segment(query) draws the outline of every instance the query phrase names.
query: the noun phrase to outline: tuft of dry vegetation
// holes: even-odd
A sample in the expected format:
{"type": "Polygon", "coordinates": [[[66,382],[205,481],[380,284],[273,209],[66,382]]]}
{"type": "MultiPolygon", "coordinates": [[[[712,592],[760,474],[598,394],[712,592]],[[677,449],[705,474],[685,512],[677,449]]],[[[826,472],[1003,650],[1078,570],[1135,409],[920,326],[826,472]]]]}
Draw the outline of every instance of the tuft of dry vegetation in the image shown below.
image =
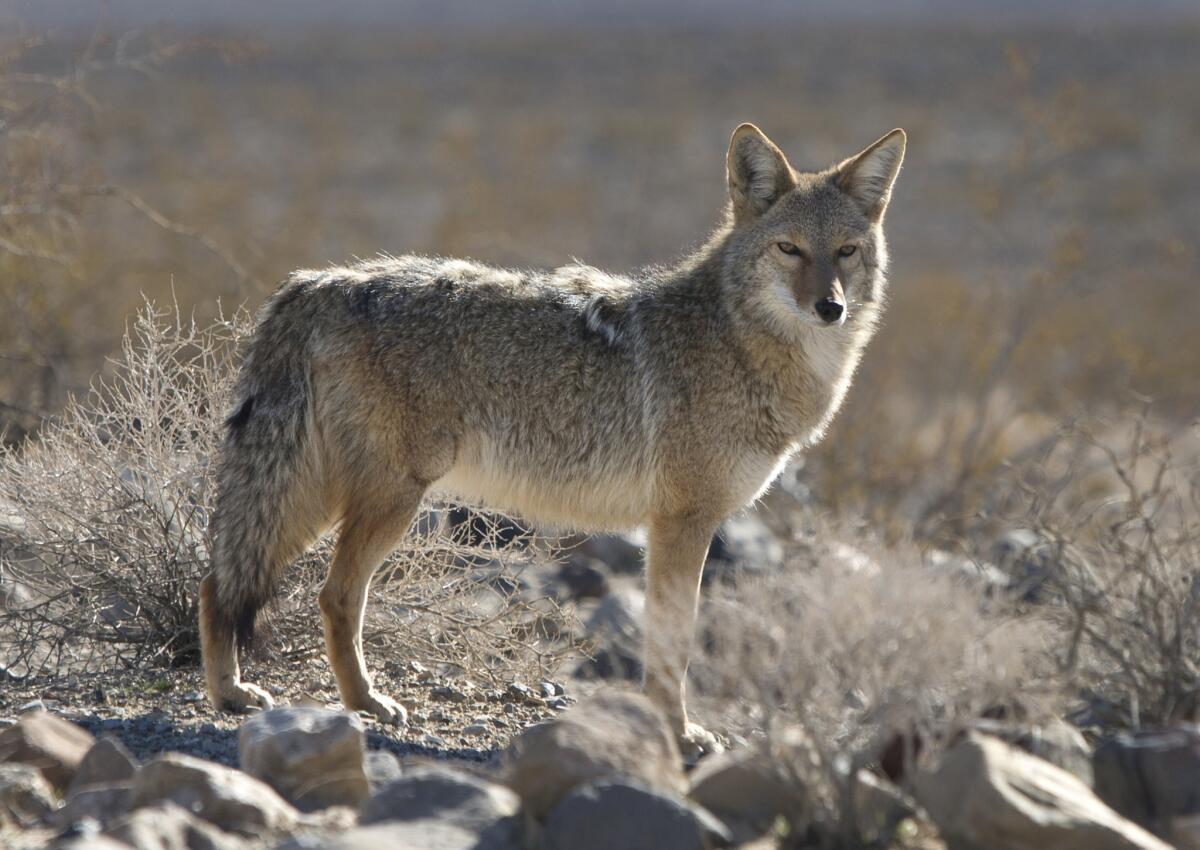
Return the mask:
{"type": "Polygon", "coordinates": [[[859,769],[878,767],[889,748],[898,748],[902,776],[912,777],[917,760],[931,761],[954,735],[985,713],[1033,722],[1054,716],[1062,704],[1062,691],[1050,656],[1055,636],[1046,618],[1021,614],[1006,600],[982,596],[978,587],[930,570],[915,552],[893,549],[867,552],[840,544],[792,551],[781,571],[743,581],[709,602],[707,648],[697,671],[698,688],[726,727],[762,748],[804,800],[787,831],[805,846],[862,847],[887,836],[862,836],[855,814],[859,769]]]}

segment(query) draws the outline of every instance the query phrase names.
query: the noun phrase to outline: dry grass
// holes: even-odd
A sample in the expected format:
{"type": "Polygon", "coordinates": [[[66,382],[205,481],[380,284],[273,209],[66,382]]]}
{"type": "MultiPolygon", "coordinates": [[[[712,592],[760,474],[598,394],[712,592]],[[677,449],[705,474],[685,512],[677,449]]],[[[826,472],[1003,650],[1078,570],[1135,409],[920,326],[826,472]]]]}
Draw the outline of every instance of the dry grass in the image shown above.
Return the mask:
{"type": "Polygon", "coordinates": [[[810,803],[799,807],[789,833],[824,846],[859,847],[888,836],[860,836],[854,813],[858,770],[878,766],[886,748],[898,741],[910,744],[908,778],[914,761],[935,758],[943,743],[966,724],[985,713],[1032,721],[1052,715],[1061,703],[1050,653],[1054,635],[1045,619],[1019,615],[1003,600],[985,598],[976,587],[930,571],[916,554],[896,549],[866,553],[840,545],[794,551],[781,572],[743,582],[710,603],[711,630],[704,641],[709,648],[696,670],[699,689],[722,723],[764,749],[810,803]]]}

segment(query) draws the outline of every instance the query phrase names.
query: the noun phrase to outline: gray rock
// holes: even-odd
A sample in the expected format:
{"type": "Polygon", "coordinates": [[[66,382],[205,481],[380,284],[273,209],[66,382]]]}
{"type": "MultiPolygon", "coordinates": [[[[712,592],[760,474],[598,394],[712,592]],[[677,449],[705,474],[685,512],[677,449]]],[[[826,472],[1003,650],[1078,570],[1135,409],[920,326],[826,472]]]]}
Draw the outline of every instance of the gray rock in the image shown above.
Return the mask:
{"type": "Polygon", "coordinates": [[[136,809],[166,802],[175,803],[223,830],[249,835],[290,831],[298,823],[299,813],[270,786],[242,772],[210,762],[184,755],[169,753],[155,758],[140,769],[134,781],[130,802],[131,809],[136,809]]]}
{"type": "Polygon", "coordinates": [[[1089,787],[1093,787],[1092,749],[1078,729],[1066,722],[1057,720],[1042,726],[1028,727],[993,720],[981,719],[971,725],[979,732],[997,737],[1055,765],[1073,774],[1089,787]]]}
{"type": "Polygon", "coordinates": [[[526,729],[510,746],[504,757],[504,781],[519,794],[528,812],[540,818],[578,785],[609,779],[629,779],[657,792],[675,796],[686,788],[677,741],[662,713],[644,695],[606,690],[554,718],[526,729]]]}
{"type": "Polygon", "coordinates": [[[937,770],[920,773],[916,779],[916,795],[949,846],[961,850],[1003,847],[1007,850],[1130,850],[1168,850],[1168,845],[1109,808],[1079,779],[1059,768],[995,738],[972,731],[944,753],[937,770]]]}
{"type": "Polygon", "coordinates": [[[80,727],[66,720],[43,711],[35,711],[21,716],[17,724],[0,732],[0,763],[25,763],[37,766],[49,782],[58,789],[64,789],[69,785],[83,759],[94,743],[93,736],[80,727]]]}
{"type": "Polygon", "coordinates": [[[986,595],[993,596],[1000,595],[1008,590],[1010,582],[1008,574],[991,564],[940,550],[932,550],[925,555],[925,563],[933,570],[958,580],[967,585],[978,588],[986,595]]]}
{"type": "Polygon", "coordinates": [[[579,787],[559,802],[548,815],[542,835],[542,850],[704,850],[708,848],[728,846],[732,840],[728,830],[713,816],[682,801],[630,783],[604,782],[579,787]]]}
{"type": "Polygon", "coordinates": [[[596,559],[578,558],[566,561],[561,565],[551,584],[551,588],[557,598],[573,600],[604,597],[610,591],[610,572],[604,563],[596,559]]]}
{"type": "Polygon", "coordinates": [[[590,658],[586,658],[576,669],[575,675],[586,678],[637,680],[642,676],[642,620],[644,615],[645,601],[643,592],[637,588],[623,585],[616,588],[598,604],[585,624],[584,639],[590,646],[590,658]]]}
{"type": "Polygon", "coordinates": [[[365,725],[356,714],[311,707],[295,706],[273,709],[257,714],[242,724],[239,731],[239,757],[242,770],[272,786],[282,796],[302,811],[312,811],[334,805],[344,805],[356,808],[371,794],[364,767],[365,745],[365,725]]]}
{"type": "Polygon", "coordinates": [[[1119,735],[1098,745],[1093,758],[1094,784],[1097,795],[1121,814],[1164,835],[1173,835],[1175,820],[1185,825],[1191,817],[1200,816],[1200,728],[1193,726],[1179,726],[1167,730],[1119,735]]]}
{"type": "Polygon", "coordinates": [[[520,802],[516,794],[507,788],[469,774],[438,765],[426,765],[414,768],[383,788],[366,803],[360,817],[360,823],[367,825],[384,821],[435,821],[450,822],[460,829],[481,833],[499,825],[506,829],[513,825],[507,822],[519,812],[520,802]]]}
{"type": "Polygon", "coordinates": [[[1007,577],[1010,591],[1023,600],[1031,602],[1046,601],[1046,582],[1057,569],[1053,548],[1049,543],[1041,539],[1037,533],[1029,529],[1013,529],[999,536],[993,543],[989,553],[990,559],[1007,577]]]}
{"type": "Polygon", "coordinates": [[[94,821],[104,829],[127,812],[131,795],[132,783],[128,781],[108,784],[92,784],[76,789],[74,787],[64,806],[53,813],[53,821],[61,830],[88,820],[94,821]]]}
{"type": "Polygon", "coordinates": [[[722,523],[710,546],[703,576],[705,582],[728,579],[747,572],[757,573],[777,568],[783,563],[784,553],[782,544],[770,529],[751,512],[729,518],[722,523]]]}
{"type": "Polygon", "coordinates": [[[592,535],[580,540],[565,540],[564,544],[569,550],[571,559],[587,560],[594,559],[604,563],[612,572],[630,575],[639,575],[643,564],[643,551],[646,541],[643,531],[628,534],[608,534],[592,535]]]}
{"type": "Polygon", "coordinates": [[[106,837],[123,843],[139,850],[248,850],[252,845],[245,840],[221,831],[212,825],[197,818],[179,806],[170,802],[134,811],[106,832],[106,837]]]}
{"type": "Polygon", "coordinates": [[[746,749],[715,754],[701,761],[690,775],[691,786],[687,796],[727,821],[759,830],[769,827],[778,815],[791,815],[804,805],[804,794],[783,776],[775,764],[764,753],[746,749]]]}
{"type": "Polygon", "coordinates": [[[417,821],[390,821],[349,830],[335,834],[311,834],[297,837],[280,846],[277,850],[522,850],[523,846],[517,839],[505,834],[480,834],[447,822],[421,820],[417,821]]]}
{"type": "Polygon", "coordinates": [[[91,786],[130,782],[136,773],[139,764],[119,740],[107,736],[97,741],[88,751],[80,763],[67,792],[68,798],[79,790],[91,786]]]}
{"type": "Polygon", "coordinates": [[[30,826],[53,810],[56,800],[52,787],[41,771],[35,766],[24,764],[0,764],[0,834],[8,826],[18,828],[30,826]]]}
{"type": "Polygon", "coordinates": [[[384,750],[372,750],[367,752],[364,761],[364,771],[367,777],[372,793],[376,793],[379,789],[398,778],[402,775],[401,765],[397,757],[392,752],[384,750]]]}

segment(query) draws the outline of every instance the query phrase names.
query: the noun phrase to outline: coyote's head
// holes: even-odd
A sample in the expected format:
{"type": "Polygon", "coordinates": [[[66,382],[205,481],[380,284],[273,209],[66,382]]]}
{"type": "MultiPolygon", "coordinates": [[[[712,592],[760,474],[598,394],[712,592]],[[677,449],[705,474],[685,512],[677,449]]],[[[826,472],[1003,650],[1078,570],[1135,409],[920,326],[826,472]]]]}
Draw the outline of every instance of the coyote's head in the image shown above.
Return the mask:
{"type": "Polygon", "coordinates": [[[728,148],[727,167],[734,228],[727,244],[725,273],[737,301],[768,319],[781,332],[788,335],[804,327],[839,327],[880,298],[887,256],[881,226],[892,188],[903,158],[906,137],[902,129],[893,130],[858,154],[823,172],[797,173],[777,146],[751,123],[736,128],[728,148]]]}

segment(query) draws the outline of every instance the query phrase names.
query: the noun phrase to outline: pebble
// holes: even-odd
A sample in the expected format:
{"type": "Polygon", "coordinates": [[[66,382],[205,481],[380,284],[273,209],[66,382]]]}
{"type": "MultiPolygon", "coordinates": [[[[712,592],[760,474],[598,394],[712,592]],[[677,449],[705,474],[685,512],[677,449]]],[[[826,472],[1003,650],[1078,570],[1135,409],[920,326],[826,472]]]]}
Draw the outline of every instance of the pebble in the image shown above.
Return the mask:
{"type": "Polygon", "coordinates": [[[182,696],[181,700],[185,703],[196,703],[204,701],[205,698],[204,694],[199,691],[190,691],[182,696]]]}
{"type": "Polygon", "coordinates": [[[36,711],[43,711],[47,710],[47,706],[46,702],[40,699],[38,699],[26,703],[17,708],[17,714],[23,714],[36,711]]]}
{"type": "Polygon", "coordinates": [[[440,685],[434,687],[430,693],[433,698],[451,702],[462,702],[466,700],[467,696],[463,691],[448,685],[440,685]]]}
{"type": "Polygon", "coordinates": [[[474,737],[488,734],[491,731],[489,725],[484,723],[472,723],[462,729],[462,735],[468,737],[474,737]]]}

